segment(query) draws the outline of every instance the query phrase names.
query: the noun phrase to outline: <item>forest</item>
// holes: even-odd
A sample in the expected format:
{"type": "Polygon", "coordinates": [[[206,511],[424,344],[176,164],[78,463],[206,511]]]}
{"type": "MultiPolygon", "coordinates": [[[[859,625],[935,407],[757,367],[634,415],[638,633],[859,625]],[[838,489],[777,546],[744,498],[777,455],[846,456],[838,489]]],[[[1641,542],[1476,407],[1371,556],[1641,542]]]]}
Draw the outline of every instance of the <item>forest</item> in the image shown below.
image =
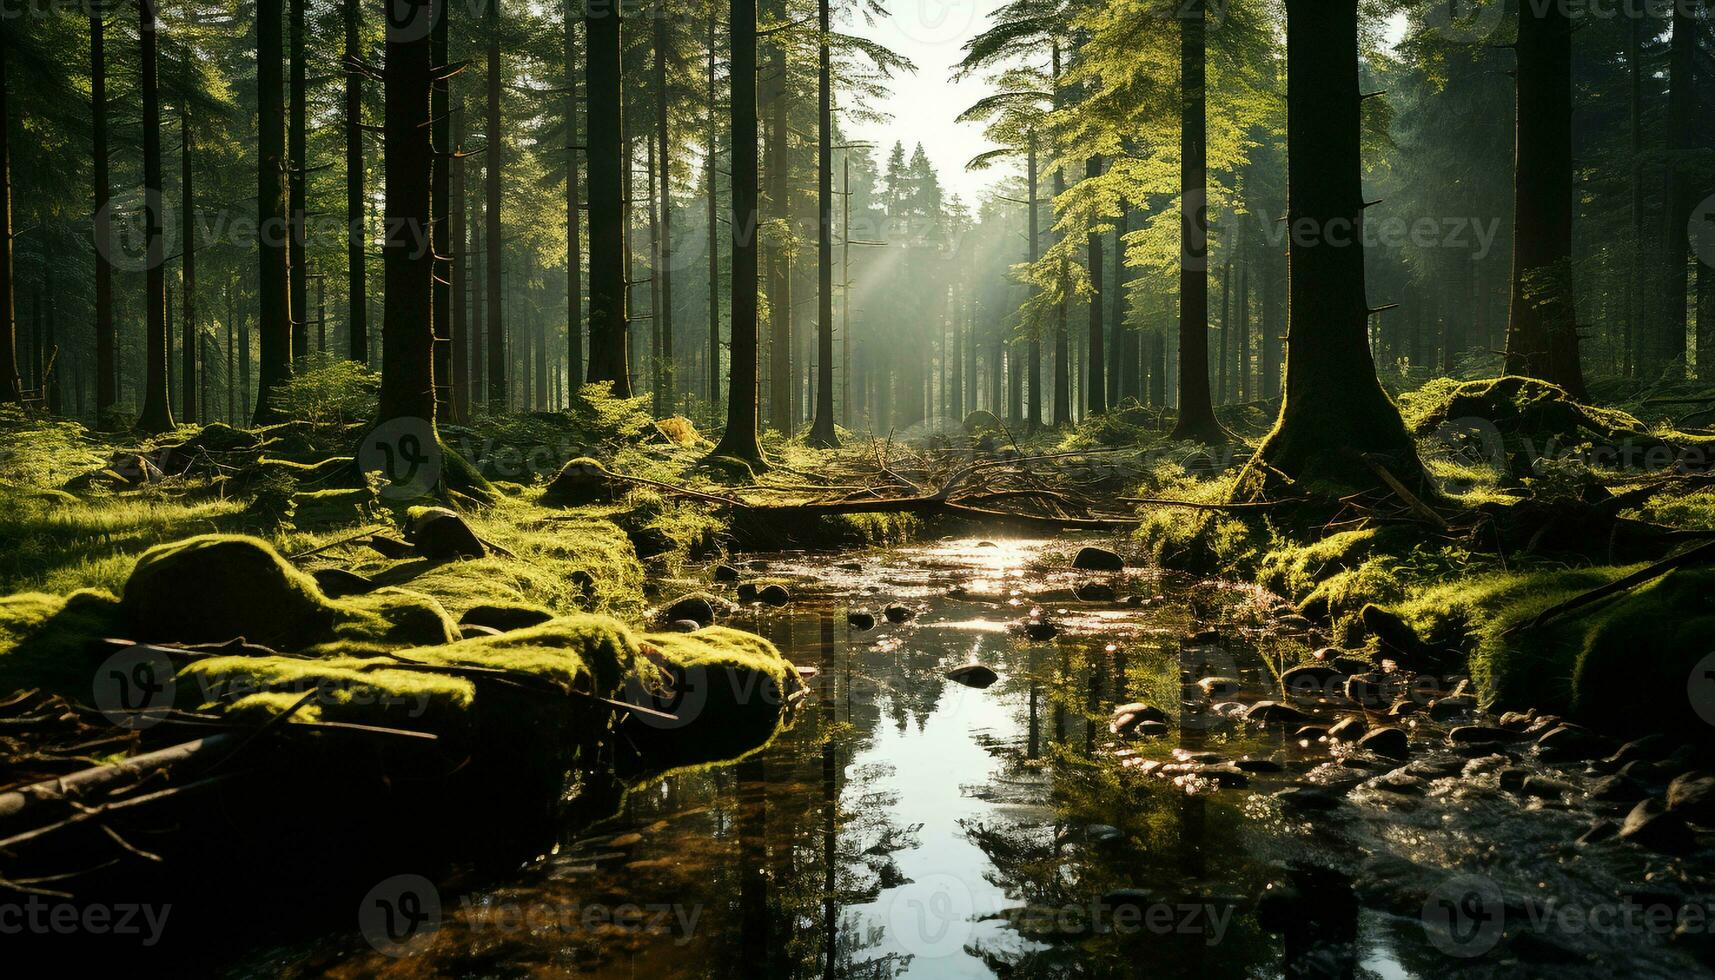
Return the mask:
{"type": "Polygon", "coordinates": [[[0,928],[2,961],[211,976],[1194,977],[1715,976],[1715,366],[1715,42],[1715,4],[1673,0],[0,0],[0,928]]]}

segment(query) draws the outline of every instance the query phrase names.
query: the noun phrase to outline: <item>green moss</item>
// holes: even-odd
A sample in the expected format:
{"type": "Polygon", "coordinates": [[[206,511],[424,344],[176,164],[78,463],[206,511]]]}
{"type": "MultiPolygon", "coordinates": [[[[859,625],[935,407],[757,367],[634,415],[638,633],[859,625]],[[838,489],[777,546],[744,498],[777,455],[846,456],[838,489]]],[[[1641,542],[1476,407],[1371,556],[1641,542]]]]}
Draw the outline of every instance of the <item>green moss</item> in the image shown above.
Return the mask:
{"type": "Polygon", "coordinates": [[[123,605],[135,639],[152,642],[222,642],[238,637],[269,646],[291,650],[329,639],[340,610],[320,590],[312,578],[288,564],[264,541],[235,535],[204,535],[150,548],[139,559],[123,591],[123,605]]]}
{"type": "Polygon", "coordinates": [[[0,692],[37,688],[85,700],[89,699],[97,662],[91,659],[88,647],[91,640],[123,633],[123,617],[117,600],[108,592],[84,591],[65,597],[34,593],[0,597],[0,692]]]}
{"type": "Polygon", "coordinates": [[[437,644],[455,642],[460,636],[457,624],[438,600],[422,593],[399,588],[385,587],[374,592],[331,601],[342,611],[334,632],[340,640],[384,646],[437,644]]]}
{"type": "Polygon", "coordinates": [[[563,686],[607,696],[617,692],[630,672],[638,651],[637,640],[623,624],[609,617],[596,615],[575,615],[495,636],[478,637],[444,645],[414,648],[401,652],[402,657],[430,665],[483,667],[520,672],[551,680],[563,686]]]}
{"type": "Polygon", "coordinates": [[[734,512],[731,528],[734,539],[747,551],[772,551],[796,548],[816,550],[855,547],[891,546],[907,542],[921,533],[922,521],[916,515],[896,513],[827,515],[809,518],[795,516],[788,520],[765,509],[741,509],[734,512]]]}
{"type": "Polygon", "coordinates": [[[293,524],[300,528],[334,525],[352,525],[370,522],[375,519],[377,496],[373,488],[363,488],[319,490],[295,493],[292,497],[290,516],[293,524]]]}
{"type": "Polygon", "coordinates": [[[1262,557],[1257,578],[1260,585],[1290,598],[1299,599],[1324,580],[1337,573],[1354,569],[1389,541],[1379,529],[1371,528],[1337,533],[1306,544],[1280,542],[1262,557]]]}
{"type": "MultiPolygon", "coordinates": [[[[669,672],[679,697],[661,706],[678,717],[676,722],[642,720],[628,728],[629,737],[651,768],[669,768],[734,756],[766,745],[785,721],[788,698],[803,687],[795,669],[766,638],[717,625],[689,633],[651,633],[642,638],[641,650],[647,661],[669,672]]],[[[653,688],[646,668],[639,664],[646,690],[653,688]]]]}

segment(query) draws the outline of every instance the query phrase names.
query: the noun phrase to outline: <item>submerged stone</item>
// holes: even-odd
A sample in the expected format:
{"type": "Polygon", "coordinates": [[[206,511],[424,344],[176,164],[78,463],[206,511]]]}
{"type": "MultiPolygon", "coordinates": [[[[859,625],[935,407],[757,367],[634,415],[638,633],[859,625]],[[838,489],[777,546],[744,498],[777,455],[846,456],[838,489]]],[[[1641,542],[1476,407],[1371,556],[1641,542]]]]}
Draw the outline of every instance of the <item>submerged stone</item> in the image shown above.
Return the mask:
{"type": "Polygon", "coordinates": [[[998,681],[998,674],[991,668],[982,664],[973,663],[952,668],[945,675],[948,679],[965,686],[984,690],[998,681]]]}
{"type": "Polygon", "coordinates": [[[1086,546],[1079,551],[1073,562],[1074,568],[1083,570],[1106,571],[1120,571],[1125,567],[1124,559],[1118,554],[1110,550],[1091,546],[1086,546]]]}

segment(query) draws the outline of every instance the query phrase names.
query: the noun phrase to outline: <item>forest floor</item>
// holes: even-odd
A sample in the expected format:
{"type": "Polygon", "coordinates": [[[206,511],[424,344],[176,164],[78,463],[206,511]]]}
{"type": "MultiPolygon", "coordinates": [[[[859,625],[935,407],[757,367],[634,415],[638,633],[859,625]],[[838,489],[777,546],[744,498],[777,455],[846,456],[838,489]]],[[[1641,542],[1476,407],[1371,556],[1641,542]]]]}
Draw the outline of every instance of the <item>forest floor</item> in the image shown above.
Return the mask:
{"type": "MultiPolygon", "coordinates": [[[[1223,422],[1240,437],[1224,448],[1168,442],[1160,413],[1131,404],[1072,428],[1025,435],[982,413],[901,439],[846,437],[836,452],[771,437],[766,472],[707,459],[712,444],[686,419],[652,419],[641,400],[581,397],[573,411],[496,417],[441,429],[442,441],[488,483],[428,499],[357,475],[369,408],[339,377],[301,382],[290,423],[258,429],[188,426],[152,439],[97,433],[78,424],[0,413],[0,693],[0,773],[0,853],[53,844],[0,875],[20,887],[44,881],[123,799],[168,802],[228,777],[227,765],[345,780],[338,811],[361,799],[396,853],[447,841],[452,829],[550,820],[575,781],[731,757],[759,748],[787,723],[805,685],[767,640],[713,625],[739,602],[789,603],[790,594],[737,559],[742,551],[858,550],[958,528],[1096,531],[1108,535],[1114,556],[1262,585],[1331,645],[1308,656],[1347,697],[1398,720],[1424,707],[1412,695],[1417,677],[1470,678],[1472,695],[1517,729],[1673,734],[1715,745],[1714,651],[1714,480],[1708,467],[1710,390],[1598,391],[1599,410],[1522,378],[1434,382],[1399,397],[1436,490],[1395,487],[1334,500],[1229,503],[1238,468],[1273,417],[1267,403],[1224,409],[1223,422]],[[41,783],[165,751],[191,776],[151,793],[148,766],[123,781],[44,793],[41,783]],[[675,716],[689,673],[710,668],[744,676],[728,696],[675,716]],[[394,814],[435,812],[401,830],[394,814]]],[[[322,822],[335,802],[311,792],[257,820],[289,839],[322,822]]]]}

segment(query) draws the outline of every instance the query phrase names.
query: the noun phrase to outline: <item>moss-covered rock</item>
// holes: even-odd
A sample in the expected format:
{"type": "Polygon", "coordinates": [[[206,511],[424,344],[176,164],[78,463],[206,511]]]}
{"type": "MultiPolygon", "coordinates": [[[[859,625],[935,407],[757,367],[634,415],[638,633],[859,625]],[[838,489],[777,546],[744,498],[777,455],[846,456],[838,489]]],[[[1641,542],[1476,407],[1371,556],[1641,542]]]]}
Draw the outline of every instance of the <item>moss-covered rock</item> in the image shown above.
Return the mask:
{"type": "Polygon", "coordinates": [[[552,612],[540,606],[528,603],[495,602],[478,605],[466,610],[458,621],[461,626],[468,625],[484,626],[505,632],[536,626],[555,618],[552,612]]]}
{"type": "Polygon", "coordinates": [[[544,491],[540,500],[545,506],[572,507],[612,502],[623,489],[601,462],[589,457],[579,457],[566,463],[544,491]]]}
{"type": "Polygon", "coordinates": [[[626,732],[648,768],[666,768],[731,757],[765,746],[786,719],[789,704],[803,687],[795,667],[766,639],[746,632],[715,626],[688,633],[651,633],[640,639],[642,658],[660,673],[653,677],[643,664],[631,686],[631,699],[674,714],[676,721],[639,716],[626,732]]]}
{"type": "Polygon", "coordinates": [[[90,695],[97,663],[89,654],[90,641],[124,633],[124,617],[117,599],[105,592],[81,591],[68,597],[31,593],[0,597],[0,692],[37,688],[86,700],[90,695]]]}
{"type": "Polygon", "coordinates": [[[123,607],[135,640],[154,642],[215,643],[242,637],[262,645],[292,649],[329,639],[340,612],[308,575],[290,566],[266,541],[237,535],[204,535],[151,548],[140,557],[123,591],[123,607]]]}

